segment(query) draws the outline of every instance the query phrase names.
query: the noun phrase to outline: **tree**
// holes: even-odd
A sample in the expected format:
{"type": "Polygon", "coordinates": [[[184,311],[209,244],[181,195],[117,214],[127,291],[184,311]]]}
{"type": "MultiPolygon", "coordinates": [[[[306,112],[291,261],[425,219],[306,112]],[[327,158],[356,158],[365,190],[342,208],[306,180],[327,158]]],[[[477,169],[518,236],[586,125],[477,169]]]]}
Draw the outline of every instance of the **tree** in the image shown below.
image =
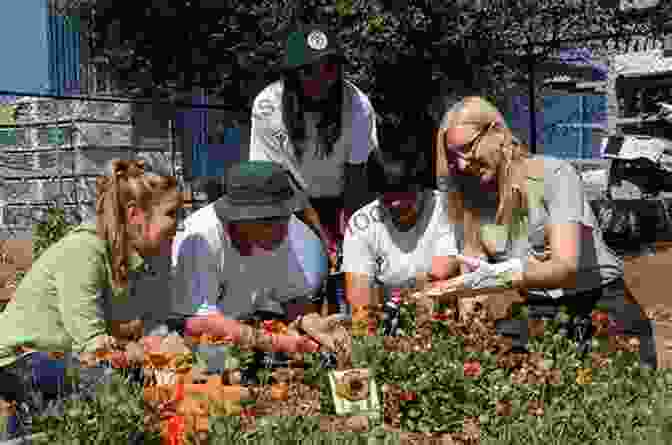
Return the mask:
{"type": "Polygon", "coordinates": [[[370,95],[385,124],[396,126],[405,115],[413,115],[431,99],[439,83],[455,83],[466,89],[500,98],[516,82],[529,82],[529,68],[520,60],[537,63],[555,54],[560,48],[573,45],[599,47],[597,39],[619,41],[636,34],[654,34],[656,28],[649,17],[633,18],[598,0],[491,0],[455,2],[448,0],[378,0],[210,0],[131,2],[107,0],[90,0],[88,6],[80,6],[92,15],[93,51],[119,70],[119,77],[126,79],[125,92],[131,94],[150,90],[189,91],[195,86],[202,86],[221,95],[234,107],[247,108],[258,89],[273,78],[272,68],[281,60],[284,35],[291,23],[319,21],[328,23],[343,39],[350,64],[348,75],[370,95]]]}

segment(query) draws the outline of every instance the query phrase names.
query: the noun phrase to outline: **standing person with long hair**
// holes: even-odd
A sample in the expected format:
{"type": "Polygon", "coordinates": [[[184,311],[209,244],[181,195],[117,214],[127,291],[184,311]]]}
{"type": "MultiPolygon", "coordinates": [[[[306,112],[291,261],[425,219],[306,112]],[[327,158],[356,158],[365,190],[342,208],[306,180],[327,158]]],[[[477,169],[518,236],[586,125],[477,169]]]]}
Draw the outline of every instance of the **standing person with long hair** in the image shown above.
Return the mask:
{"type": "MultiPolygon", "coordinates": [[[[585,196],[582,182],[572,165],[565,161],[547,156],[531,156],[526,146],[515,139],[498,110],[484,98],[466,97],[455,104],[444,114],[437,140],[437,180],[441,189],[448,193],[450,203],[461,203],[453,214],[464,227],[464,254],[474,257],[485,256],[497,264],[493,265],[484,260],[458,257],[470,272],[451,280],[435,284],[455,288],[481,288],[500,286],[518,289],[526,299],[532,316],[549,307],[567,306],[575,316],[569,331],[579,343],[580,352],[590,348],[591,325],[590,314],[597,303],[606,306],[614,323],[621,327],[621,334],[640,336],[640,360],[643,366],[656,368],[656,355],[652,325],[629,292],[623,278],[623,261],[614,254],[605,243],[593,212],[585,196]]],[[[526,338],[528,324],[525,320],[516,336],[526,338]]]]}
{"type": "MultiPolygon", "coordinates": [[[[97,178],[96,219],[73,228],[66,236],[43,252],[19,285],[14,298],[0,315],[0,401],[13,402],[35,415],[44,407],[43,402],[57,399],[65,385],[66,361],[51,358],[47,352],[70,352],[83,363],[93,364],[95,350],[108,348],[117,343],[111,333],[111,308],[118,302],[124,302],[129,296],[129,280],[144,273],[144,257],[170,255],[171,240],[175,237],[177,210],[183,205],[175,177],[144,175],[144,162],[116,160],[112,164],[111,175],[97,178]]],[[[113,366],[123,366],[128,358],[122,352],[112,357],[113,366]]],[[[81,378],[100,376],[96,368],[80,371],[81,378]]]]}
{"type": "Polygon", "coordinates": [[[377,150],[376,116],[368,97],[344,77],[344,55],[337,38],[323,26],[298,26],[287,38],[285,60],[280,80],[267,86],[254,100],[251,127],[250,160],[264,160],[277,162],[289,171],[297,187],[308,196],[310,202],[296,209],[296,215],[315,231],[327,248],[333,269],[338,243],[342,239],[345,222],[352,213],[368,202],[365,164],[372,152],[377,150]]]}

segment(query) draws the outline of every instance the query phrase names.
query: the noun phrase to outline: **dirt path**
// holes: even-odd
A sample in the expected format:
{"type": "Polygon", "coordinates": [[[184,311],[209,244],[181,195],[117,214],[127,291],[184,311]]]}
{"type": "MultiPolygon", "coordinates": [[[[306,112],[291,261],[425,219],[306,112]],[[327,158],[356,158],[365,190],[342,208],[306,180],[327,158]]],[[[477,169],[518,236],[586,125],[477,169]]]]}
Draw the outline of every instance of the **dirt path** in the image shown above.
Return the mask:
{"type": "Polygon", "coordinates": [[[658,354],[658,364],[660,368],[667,368],[672,367],[672,295],[670,291],[672,272],[672,243],[657,243],[657,255],[641,257],[626,260],[625,271],[625,279],[627,284],[636,300],[643,306],[648,316],[656,321],[656,339],[658,354]]]}

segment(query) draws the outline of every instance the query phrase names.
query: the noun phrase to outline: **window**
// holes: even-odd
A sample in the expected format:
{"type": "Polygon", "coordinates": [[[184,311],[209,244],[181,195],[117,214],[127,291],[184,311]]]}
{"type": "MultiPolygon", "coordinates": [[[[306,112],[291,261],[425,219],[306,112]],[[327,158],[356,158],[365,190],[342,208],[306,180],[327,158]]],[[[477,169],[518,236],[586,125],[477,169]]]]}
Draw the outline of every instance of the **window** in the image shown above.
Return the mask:
{"type": "Polygon", "coordinates": [[[664,102],[672,105],[672,75],[666,79],[653,79],[649,78],[635,79],[619,79],[616,86],[617,94],[619,101],[619,113],[622,118],[632,118],[637,117],[643,114],[656,114],[659,110],[658,102],[664,102]]]}
{"type": "Polygon", "coordinates": [[[600,157],[600,150],[598,134],[606,130],[606,122],[607,100],[605,95],[593,95],[562,94],[544,97],[543,120],[544,153],[554,156],[567,159],[591,159],[600,157]]]}

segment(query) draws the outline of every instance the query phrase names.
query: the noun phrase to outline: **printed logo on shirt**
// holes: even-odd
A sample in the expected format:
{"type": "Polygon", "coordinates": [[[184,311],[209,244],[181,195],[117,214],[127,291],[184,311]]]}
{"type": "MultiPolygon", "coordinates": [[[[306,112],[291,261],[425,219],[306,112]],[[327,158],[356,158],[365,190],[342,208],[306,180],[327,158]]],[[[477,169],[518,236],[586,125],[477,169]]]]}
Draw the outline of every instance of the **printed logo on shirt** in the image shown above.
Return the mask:
{"type": "Polygon", "coordinates": [[[277,129],[279,130],[275,130],[273,136],[277,141],[282,148],[285,144],[289,138],[289,137],[286,131],[282,129],[277,129]]]}
{"type": "Polygon", "coordinates": [[[345,230],[351,234],[356,230],[359,231],[363,231],[367,230],[371,223],[382,223],[388,216],[388,215],[379,204],[370,208],[368,215],[363,211],[359,211],[352,216],[350,221],[346,226],[345,230]]]}
{"type": "Polygon", "coordinates": [[[254,109],[253,114],[255,118],[266,119],[270,117],[274,113],[276,109],[274,102],[269,99],[264,98],[258,101],[254,109]]]}
{"type": "Polygon", "coordinates": [[[383,255],[380,256],[375,259],[377,267],[376,273],[377,277],[383,275],[387,270],[389,267],[389,260],[387,256],[383,255]]]}

